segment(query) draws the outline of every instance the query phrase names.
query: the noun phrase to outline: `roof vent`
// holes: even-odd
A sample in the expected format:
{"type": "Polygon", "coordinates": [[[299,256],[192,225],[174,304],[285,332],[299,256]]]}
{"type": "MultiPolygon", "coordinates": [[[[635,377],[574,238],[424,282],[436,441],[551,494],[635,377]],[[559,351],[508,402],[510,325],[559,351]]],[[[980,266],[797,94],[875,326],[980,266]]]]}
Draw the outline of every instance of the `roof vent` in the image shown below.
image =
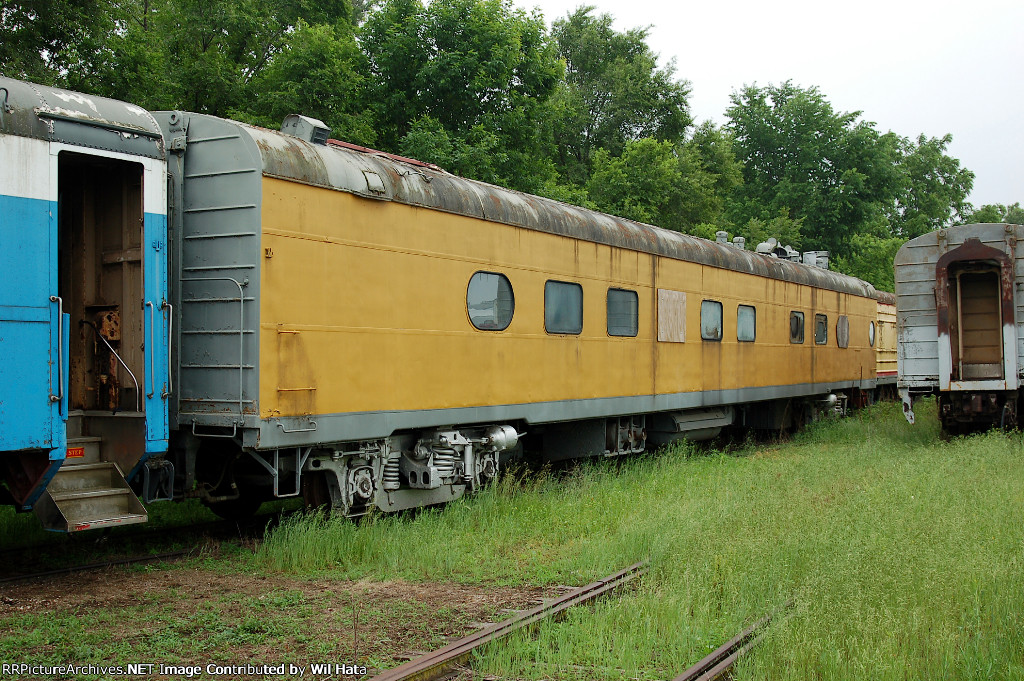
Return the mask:
{"type": "Polygon", "coordinates": [[[330,133],[330,128],[325,125],[322,121],[308,117],[296,114],[290,114],[284,120],[281,127],[281,132],[294,136],[315,144],[325,145],[330,133]]]}

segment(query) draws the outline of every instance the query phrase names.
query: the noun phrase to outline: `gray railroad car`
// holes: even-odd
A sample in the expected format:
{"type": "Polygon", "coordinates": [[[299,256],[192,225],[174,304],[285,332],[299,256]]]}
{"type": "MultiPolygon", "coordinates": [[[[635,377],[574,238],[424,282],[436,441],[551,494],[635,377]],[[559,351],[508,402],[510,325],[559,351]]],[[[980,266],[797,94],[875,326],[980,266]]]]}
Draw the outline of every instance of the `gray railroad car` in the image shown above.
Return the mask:
{"type": "Polygon", "coordinates": [[[914,423],[913,400],[924,395],[938,395],[939,415],[944,431],[954,433],[995,426],[1010,427],[1020,424],[1019,402],[1024,368],[1024,296],[1019,292],[1024,286],[1024,247],[1017,248],[1024,236],[1024,226],[1007,224],[970,224],[928,233],[906,243],[895,257],[895,271],[898,320],[898,386],[907,420],[914,423]]]}

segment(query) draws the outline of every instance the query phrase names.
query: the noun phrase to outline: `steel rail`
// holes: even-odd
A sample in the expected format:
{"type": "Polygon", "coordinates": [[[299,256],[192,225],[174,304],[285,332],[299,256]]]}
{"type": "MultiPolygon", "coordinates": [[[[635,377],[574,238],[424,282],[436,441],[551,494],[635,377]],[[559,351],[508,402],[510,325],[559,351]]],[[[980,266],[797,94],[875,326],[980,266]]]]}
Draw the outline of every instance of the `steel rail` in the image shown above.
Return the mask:
{"type": "Polygon", "coordinates": [[[133,564],[188,557],[194,554],[194,548],[170,552],[143,556],[139,556],[113,560],[73,566],[51,570],[12,576],[0,577],[0,583],[7,583],[29,581],[37,579],[86,571],[133,564]]]}
{"type": "Polygon", "coordinates": [[[793,604],[791,599],[779,609],[755,622],[674,679],[672,681],[713,681],[722,677],[731,669],[735,662],[759,642],[767,625],[775,618],[780,611],[787,609],[793,604]]]}
{"type": "Polygon", "coordinates": [[[646,573],[647,562],[643,561],[621,571],[577,589],[553,601],[520,613],[514,617],[486,627],[471,635],[458,640],[443,648],[420,657],[373,677],[370,681],[429,681],[440,678],[454,666],[466,660],[473,651],[487,643],[515,631],[529,626],[540,620],[557,615],[571,607],[590,601],[630,582],[646,573]]]}

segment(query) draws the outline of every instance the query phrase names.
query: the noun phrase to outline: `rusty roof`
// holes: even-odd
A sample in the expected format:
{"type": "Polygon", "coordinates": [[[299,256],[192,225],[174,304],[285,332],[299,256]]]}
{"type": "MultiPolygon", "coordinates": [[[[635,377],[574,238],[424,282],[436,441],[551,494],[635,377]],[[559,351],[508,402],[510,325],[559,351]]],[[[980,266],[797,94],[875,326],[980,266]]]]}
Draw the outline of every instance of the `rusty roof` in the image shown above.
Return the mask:
{"type": "Polygon", "coordinates": [[[844,274],[788,261],[727,245],[540,197],[456,176],[421,162],[413,163],[392,155],[347,145],[317,145],[280,132],[239,124],[254,140],[262,153],[265,175],[346,192],[370,199],[402,203],[632,250],[874,299],[877,293],[871,284],[844,274]]]}

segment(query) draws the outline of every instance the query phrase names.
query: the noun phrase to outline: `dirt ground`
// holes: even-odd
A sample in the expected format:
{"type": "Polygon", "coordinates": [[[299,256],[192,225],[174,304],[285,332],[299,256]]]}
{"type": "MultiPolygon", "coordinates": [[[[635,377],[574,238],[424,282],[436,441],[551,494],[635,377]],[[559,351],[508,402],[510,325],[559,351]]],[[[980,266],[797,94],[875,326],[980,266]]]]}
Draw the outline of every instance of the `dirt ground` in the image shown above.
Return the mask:
{"type": "MultiPolygon", "coordinates": [[[[512,611],[530,608],[565,593],[570,587],[516,588],[432,583],[308,580],[276,575],[227,573],[185,567],[141,572],[117,568],[0,588],[0,637],[27,637],[16,649],[25,653],[23,661],[60,663],[74,660],[76,650],[58,632],[42,637],[17,630],[30,621],[64,622],[94,637],[99,660],[109,663],[134,661],[179,664],[224,664],[341,663],[367,666],[366,674],[303,674],[306,679],[363,679],[467,635],[485,625],[512,616],[512,611]]],[[[282,678],[275,675],[239,675],[228,678],[282,678]]],[[[175,676],[154,674],[152,678],[171,678],[175,676]]]]}

